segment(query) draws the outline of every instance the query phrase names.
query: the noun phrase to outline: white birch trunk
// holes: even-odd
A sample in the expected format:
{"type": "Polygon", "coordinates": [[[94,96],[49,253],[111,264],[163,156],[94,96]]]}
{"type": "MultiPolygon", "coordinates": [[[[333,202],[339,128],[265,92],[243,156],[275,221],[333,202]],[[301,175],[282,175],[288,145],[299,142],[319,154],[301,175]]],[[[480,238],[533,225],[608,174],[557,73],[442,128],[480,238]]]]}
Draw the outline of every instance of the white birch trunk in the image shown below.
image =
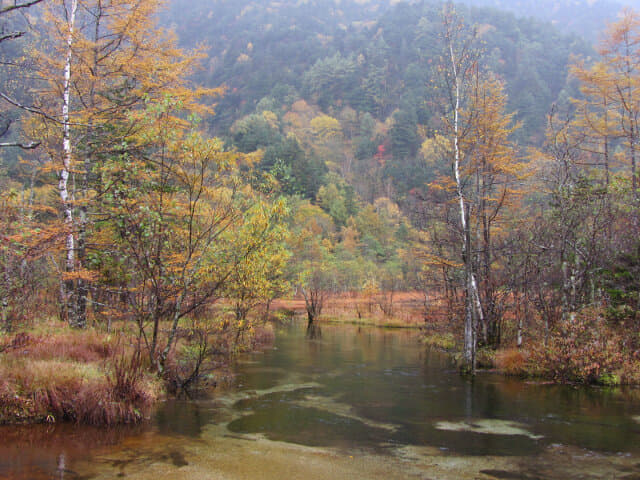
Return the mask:
{"type": "MultiPolygon", "coordinates": [[[[70,98],[72,53],[73,39],[78,0],[71,0],[71,10],[67,12],[68,25],[67,48],[64,71],[62,117],[63,131],[63,164],[59,176],[59,192],[62,204],[63,215],[65,228],[67,229],[65,242],[66,254],[65,268],[66,272],[73,272],[75,268],[75,251],[73,227],[73,212],[68,187],[68,182],[72,164],[72,153],[70,123],[70,98]]],[[[73,324],[75,320],[72,315],[73,309],[73,281],[67,281],[64,290],[64,296],[62,300],[69,316],[68,320],[73,324]]],[[[65,3],[63,7],[67,8],[65,3]]]]}
{"type": "MultiPolygon", "coordinates": [[[[527,300],[524,294],[520,303],[521,307],[518,308],[517,312],[518,316],[517,327],[517,336],[516,345],[519,350],[523,344],[523,340],[524,320],[527,313],[527,309],[524,305],[527,300]]],[[[516,299],[517,297],[517,293],[514,293],[516,299]]]]}
{"type": "Polygon", "coordinates": [[[460,88],[460,74],[451,39],[449,39],[449,50],[455,85],[454,126],[454,170],[463,238],[463,252],[467,285],[467,307],[468,311],[465,317],[464,348],[465,361],[472,374],[475,370],[476,326],[476,319],[483,323],[483,312],[476,279],[472,266],[472,257],[469,227],[466,215],[466,210],[461,173],[461,161],[459,132],[460,88]]]}

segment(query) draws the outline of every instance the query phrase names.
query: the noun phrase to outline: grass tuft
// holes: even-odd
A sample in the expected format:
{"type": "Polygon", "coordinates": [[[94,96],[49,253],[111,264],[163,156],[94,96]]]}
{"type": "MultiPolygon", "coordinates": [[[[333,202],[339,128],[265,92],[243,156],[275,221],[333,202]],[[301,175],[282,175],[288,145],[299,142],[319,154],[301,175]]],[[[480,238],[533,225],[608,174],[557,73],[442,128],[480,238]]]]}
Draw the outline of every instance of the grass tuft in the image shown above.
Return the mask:
{"type": "Polygon", "coordinates": [[[495,355],[495,365],[497,369],[506,375],[519,376],[526,376],[528,373],[528,359],[526,353],[519,349],[511,348],[497,351],[495,355]]]}
{"type": "Polygon", "coordinates": [[[159,395],[160,388],[154,376],[146,372],[140,361],[140,356],[130,349],[122,348],[117,338],[94,330],[77,331],[64,327],[58,327],[47,332],[34,332],[18,334],[13,339],[5,339],[3,352],[0,358],[0,423],[45,422],[69,421],[97,425],[111,425],[121,423],[134,423],[141,420],[159,395]]]}

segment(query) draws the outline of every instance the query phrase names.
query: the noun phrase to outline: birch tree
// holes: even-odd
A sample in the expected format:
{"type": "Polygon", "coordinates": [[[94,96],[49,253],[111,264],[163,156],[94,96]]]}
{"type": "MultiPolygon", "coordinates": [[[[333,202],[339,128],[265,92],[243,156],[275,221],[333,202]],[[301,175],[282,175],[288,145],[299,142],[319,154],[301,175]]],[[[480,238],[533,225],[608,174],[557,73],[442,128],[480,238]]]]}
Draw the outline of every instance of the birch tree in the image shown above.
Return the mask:
{"type": "Polygon", "coordinates": [[[214,91],[196,90],[189,87],[187,78],[197,63],[199,55],[184,52],[177,48],[175,36],[157,27],[154,18],[161,5],[160,0],[67,0],[49,3],[45,16],[47,27],[40,45],[32,54],[41,80],[38,97],[47,151],[59,175],[59,186],[66,236],[65,248],[66,264],[62,303],[70,324],[82,328],[86,323],[86,311],[91,277],[86,266],[91,225],[89,219],[99,214],[100,197],[104,192],[96,168],[109,157],[127,149],[130,138],[136,134],[143,124],[133,122],[130,112],[146,108],[144,104],[167,95],[194,111],[207,111],[204,107],[197,109],[197,99],[214,91]],[[62,146],[58,144],[57,135],[62,135],[62,146]],[[70,192],[70,178],[73,188],[70,192]]]}
{"type": "Polygon", "coordinates": [[[470,207],[465,194],[465,182],[463,169],[464,153],[461,148],[462,142],[469,133],[471,126],[469,122],[463,122],[461,112],[468,99],[472,79],[478,72],[478,52],[475,46],[476,33],[467,28],[458,17],[451,3],[444,5],[442,37],[443,49],[440,67],[448,103],[443,119],[452,145],[451,158],[452,173],[454,179],[460,226],[460,244],[464,268],[465,288],[464,353],[465,368],[471,373],[475,372],[477,336],[476,330],[478,323],[483,321],[483,311],[473,259],[470,224],[470,207]]]}
{"type": "Polygon", "coordinates": [[[75,283],[71,277],[75,269],[75,248],[74,221],[71,201],[69,193],[68,183],[72,165],[72,153],[70,116],[71,82],[75,24],[78,5],[78,0],[71,0],[69,6],[66,1],[62,2],[66,24],[66,46],[63,79],[62,106],[62,166],[59,172],[59,178],[58,189],[61,201],[62,212],[65,230],[65,250],[66,254],[65,271],[68,276],[61,284],[61,298],[67,318],[73,326],[83,326],[83,319],[78,318],[75,314],[75,308],[73,292],[75,283]]]}

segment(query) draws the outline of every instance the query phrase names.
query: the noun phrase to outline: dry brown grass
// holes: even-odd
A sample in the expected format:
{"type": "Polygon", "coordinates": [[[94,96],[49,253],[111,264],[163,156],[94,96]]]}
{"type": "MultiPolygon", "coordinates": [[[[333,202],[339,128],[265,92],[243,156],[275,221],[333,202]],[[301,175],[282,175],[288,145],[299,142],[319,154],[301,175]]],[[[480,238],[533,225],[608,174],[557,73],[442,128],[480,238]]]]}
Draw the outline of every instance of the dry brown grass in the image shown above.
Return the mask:
{"type": "Polygon", "coordinates": [[[510,349],[498,350],[495,354],[495,358],[494,360],[496,368],[501,372],[507,375],[521,376],[526,375],[529,369],[527,353],[521,350],[514,348],[508,348],[510,349]]]}
{"type": "MultiPolygon", "coordinates": [[[[371,296],[349,293],[332,295],[327,298],[321,316],[321,320],[345,323],[363,324],[390,327],[406,327],[417,328],[425,324],[425,312],[422,294],[418,292],[394,292],[392,296],[388,291],[371,296]]],[[[288,299],[280,299],[274,302],[271,309],[292,311],[300,315],[305,314],[305,303],[303,299],[297,297],[288,299]]]]}
{"type": "Polygon", "coordinates": [[[31,336],[28,348],[29,356],[42,359],[64,359],[77,362],[98,362],[111,357],[115,354],[117,347],[113,337],[92,329],[79,331],[59,330],[53,335],[49,333],[31,336]]]}
{"type": "Polygon", "coordinates": [[[152,376],[145,373],[135,353],[129,348],[123,348],[118,338],[95,330],[77,331],[59,324],[47,330],[19,334],[4,341],[5,348],[0,357],[0,423],[44,421],[50,422],[63,420],[98,425],[135,422],[141,420],[159,393],[159,386],[152,376]]]}

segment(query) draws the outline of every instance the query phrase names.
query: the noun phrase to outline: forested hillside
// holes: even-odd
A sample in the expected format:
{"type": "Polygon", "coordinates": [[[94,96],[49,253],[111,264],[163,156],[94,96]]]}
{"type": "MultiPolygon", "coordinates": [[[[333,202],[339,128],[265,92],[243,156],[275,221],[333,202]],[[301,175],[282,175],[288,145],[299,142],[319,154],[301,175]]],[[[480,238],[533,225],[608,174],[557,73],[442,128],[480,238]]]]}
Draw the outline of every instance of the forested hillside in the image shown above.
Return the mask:
{"type": "MultiPolygon", "coordinates": [[[[300,117],[300,109],[311,109],[305,115],[326,114],[325,120],[338,121],[339,137],[332,140],[333,150],[320,159],[309,135],[297,136],[305,153],[315,158],[315,168],[325,168],[328,162],[354,186],[360,195],[370,201],[383,194],[401,202],[412,188],[423,188],[429,178],[428,166],[420,159],[420,147],[426,136],[436,128],[439,96],[438,73],[441,51],[437,39],[440,28],[440,5],[431,3],[401,4],[391,7],[369,2],[363,7],[345,2],[329,10],[323,2],[298,4],[279,3],[268,7],[249,2],[197,3],[187,9],[174,2],[173,17],[183,43],[193,47],[199,40],[209,44],[207,66],[197,77],[198,81],[210,86],[224,85],[226,89],[211,126],[243,152],[267,148],[262,167],[268,170],[273,166],[273,153],[289,130],[296,130],[290,119],[300,117]],[[258,118],[265,110],[274,113],[271,127],[261,124],[258,118]],[[382,162],[372,162],[375,156],[391,160],[382,162]]],[[[462,9],[458,12],[478,29],[479,47],[483,52],[483,68],[489,69],[505,81],[509,108],[524,125],[516,134],[522,144],[536,143],[543,139],[547,113],[555,102],[566,105],[573,92],[567,78],[570,55],[589,57],[594,53],[579,37],[563,35],[549,24],[489,9],[462,9]]],[[[320,175],[313,175],[315,186],[299,186],[308,198],[313,198],[319,186],[320,175]]],[[[300,173],[307,178],[310,169],[300,173]]]]}
{"type": "MultiPolygon", "coordinates": [[[[292,249],[300,277],[296,284],[321,291],[362,292],[379,297],[380,309],[387,315],[393,311],[393,291],[412,288],[423,291],[438,306],[445,298],[449,315],[465,299],[467,346],[477,343],[494,348],[508,337],[521,346],[526,325],[535,317],[545,346],[552,335],[565,336],[569,314],[608,298],[614,311],[621,306],[615,299],[629,288],[618,283],[631,264],[619,265],[620,253],[628,260],[634,247],[615,235],[601,239],[600,232],[629,222],[620,188],[630,177],[635,189],[635,129],[632,110],[635,87],[621,87],[623,62],[635,62],[637,16],[614,2],[477,2],[449,9],[436,1],[390,4],[369,2],[359,9],[344,1],[329,8],[318,3],[256,5],[251,2],[224,7],[200,4],[198,28],[180,21],[183,42],[193,45],[193,32],[201,32],[209,46],[209,65],[198,77],[199,81],[228,88],[211,127],[226,138],[227,147],[258,155],[257,170],[274,176],[283,192],[303,199],[293,224],[294,238],[306,238],[292,249]]],[[[584,363],[554,375],[591,378],[615,357],[611,349],[589,367],[584,363]]],[[[308,301],[310,319],[317,313],[308,301]]],[[[588,313],[584,321],[597,321],[588,313]]]]}
{"type": "MultiPolygon", "coordinates": [[[[601,238],[603,229],[612,232],[633,219],[624,206],[636,187],[634,95],[632,73],[621,66],[635,64],[637,17],[620,3],[604,1],[496,2],[473,1],[451,9],[438,2],[388,3],[367,2],[355,9],[349,4],[291,3],[215,5],[204,3],[188,14],[199,19],[195,28],[177,21],[182,40],[192,46],[196,30],[209,44],[209,64],[197,79],[208,85],[223,85],[227,88],[211,126],[233,149],[258,155],[257,169],[274,177],[285,194],[298,196],[293,238],[303,239],[292,248],[298,287],[319,291],[356,292],[375,297],[384,315],[393,315],[393,291],[413,288],[424,292],[428,311],[433,314],[445,302],[448,318],[465,318],[465,349],[469,365],[476,344],[494,348],[506,341],[522,345],[526,329],[544,346],[554,343],[550,351],[532,349],[533,358],[546,355],[558,360],[565,340],[579,334],[565,323],[581,315],[579,331],[589,332],[583,346],[593,363],[578,362],[562,371],[546,361],[537,365],[559,378],[593,379],[615,361],[615,350],[633,352],[617,343],[624,337],[613,319],[629,306],[629,286],[620,283],[634,263],[633,243],[614,234],[601,238]],[[618,341],[596,354],[597,336],[605,331],[618,341]],[[606,319],[584,309],[608,304],[606,319]]],[[[310,320],[321,312],[305,295],[310,320]]]]}

